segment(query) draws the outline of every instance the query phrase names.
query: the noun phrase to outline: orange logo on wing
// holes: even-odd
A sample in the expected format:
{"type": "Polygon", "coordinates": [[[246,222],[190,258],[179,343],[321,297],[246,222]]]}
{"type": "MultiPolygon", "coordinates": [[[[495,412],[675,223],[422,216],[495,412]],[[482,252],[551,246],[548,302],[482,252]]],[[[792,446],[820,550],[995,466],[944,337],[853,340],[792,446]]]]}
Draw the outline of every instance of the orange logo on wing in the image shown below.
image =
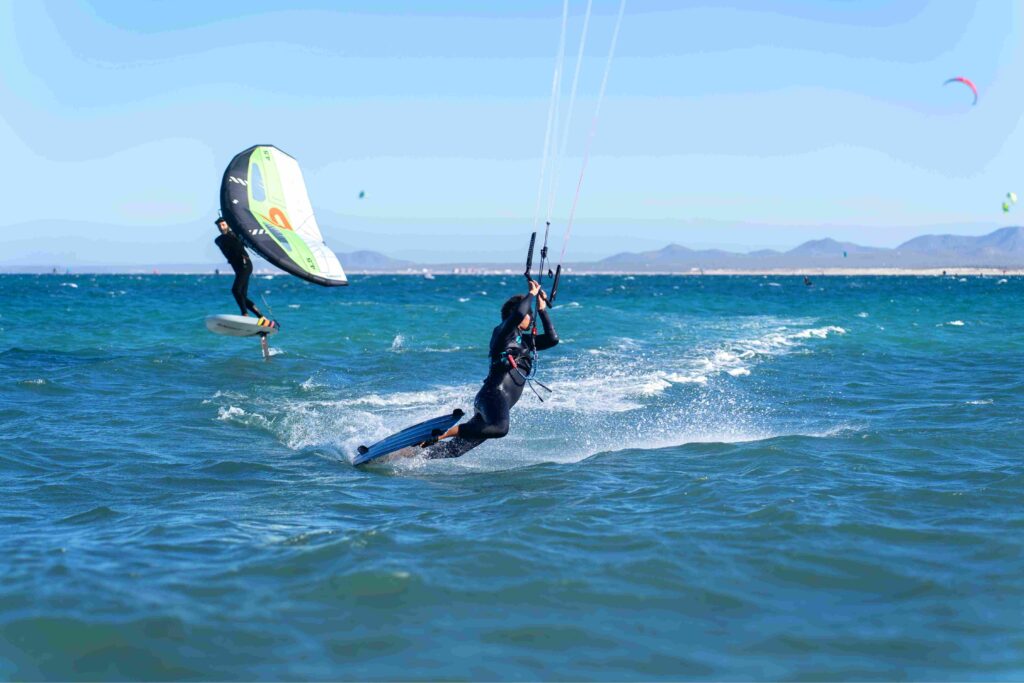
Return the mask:
{"type": "Polygon", "coordinates": [[[285,229],[292,230],[293,229],[284,213],[278,208],[274,207],[268,212],[268,216],[271,222],[278,227],[285,229]]]}

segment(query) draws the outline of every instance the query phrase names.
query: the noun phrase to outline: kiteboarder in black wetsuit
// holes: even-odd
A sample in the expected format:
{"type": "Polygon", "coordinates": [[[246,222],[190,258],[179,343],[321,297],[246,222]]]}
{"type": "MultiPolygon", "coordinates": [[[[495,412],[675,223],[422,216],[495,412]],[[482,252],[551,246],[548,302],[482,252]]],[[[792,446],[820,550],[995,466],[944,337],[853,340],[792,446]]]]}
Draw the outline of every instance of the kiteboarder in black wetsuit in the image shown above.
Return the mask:
{"type": "Polygon", "coordinates": [[[487,439],[505,437],[508,431],[510,410],[519,400],[532,372],[532,366],[536,352],[552,348],[559,342],[558,337],[547,311],[546,297],[537,282],[529,280],[529,294],[512,296],[501,308],[502,323],[493,330],[489,346],[490,370],[474,400],[475,413],[471,419],[448,430],[440,439],[456,438],[430,447],[425,455],[429,458],[445,458],[458,457],[487,439]],[[531,311],[535,298],[543,334],[531,333],[531,311]]]}
{"type": "Polygon", "coordinates": [[[259,318],[263,320],[263,315],[256,307],[252,301],[248,299],[247,294],[249,279],[253,269],[252,263],[241,241],[231,230],[226,220],[221,216],[215,221],[221,233],[215,240],[215,242],[234,271],[235,277],[231,291],[241,311],[241,315],[246,316],[250,310],[259,318]]]}

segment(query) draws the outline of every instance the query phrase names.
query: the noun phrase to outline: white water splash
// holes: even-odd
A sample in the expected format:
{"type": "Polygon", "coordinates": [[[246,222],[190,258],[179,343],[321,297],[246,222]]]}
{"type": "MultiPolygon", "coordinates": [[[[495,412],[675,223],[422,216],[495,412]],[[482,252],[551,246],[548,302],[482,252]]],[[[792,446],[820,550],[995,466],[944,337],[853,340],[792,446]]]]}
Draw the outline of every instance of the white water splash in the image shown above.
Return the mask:
{"type": "MultiPolygon", "coordinates": [[[[760,363],[848,332],[835,325],[814,326],[807,321],[758,318],[727,327],[732,337],[691,349],[678,357],[631,338],[617,338],[606,348],[576,349],[573,356],[540,356],[539,375],[555,392],[540,403],[527,388],[512,414],[512,429],[506,438],[483,444],[469,455],[452,462],[409,460],[394,466],[400,470],[435,472],[506,469],[546,462],[575,462],[604,451],[661,448],[689,443],[749,441],[781,435],[770,427],[765,405],[748,395],[746,378],[755,374],[760,363]]],[[[218,420],[268,430],[289,449],[315,449],[330,458],[351,458],[357,446],[372,443],[404,427],[458,407],[470,413],[478,381],[427,386],[417,391],[377,392],[329,400],[316,400],[316,394],[303,398],[299,392],[284,400],[259,396],[242,400],[224,395],[215,396],[225,402],[218,411],[218,420]]],[[[306,393],[319,386],[312,376],[297,387],[306,393]]],[[[392,343],[392,351],[402,350],[406,340],[398,334],[392,343]]],[[[566,350],[573,352],[571,341],[565,338],[566,350]]]]}
{"type": "Polygon", "coordinates": [[[230,406],[218,408],[218,421],[232,422],[248,426],[255,426],[267,429],[271,427],[273,423],[261,414],[248,412],[240,407],[229,405],[230,406]]]}
{"type": "Polygon", "coordinates": [[[300,384],[299,386],[302,391],[309,392],[314,390],[323,386],[315,380],[315,376],[311,376],[300,384]]]}

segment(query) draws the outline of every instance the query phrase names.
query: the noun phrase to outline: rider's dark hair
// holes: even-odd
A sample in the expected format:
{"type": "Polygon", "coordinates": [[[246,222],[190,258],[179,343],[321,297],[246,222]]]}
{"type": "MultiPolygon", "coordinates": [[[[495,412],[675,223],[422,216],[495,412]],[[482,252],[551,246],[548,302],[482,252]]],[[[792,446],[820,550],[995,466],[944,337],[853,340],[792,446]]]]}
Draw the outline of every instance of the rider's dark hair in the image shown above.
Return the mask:
{"type": "Polygon", "coordinates": [[[501,307],[501,314],[502,320],[507,319],[516,309],[525,297],[525,295],[518,294],[509,298],[501,307]]]}

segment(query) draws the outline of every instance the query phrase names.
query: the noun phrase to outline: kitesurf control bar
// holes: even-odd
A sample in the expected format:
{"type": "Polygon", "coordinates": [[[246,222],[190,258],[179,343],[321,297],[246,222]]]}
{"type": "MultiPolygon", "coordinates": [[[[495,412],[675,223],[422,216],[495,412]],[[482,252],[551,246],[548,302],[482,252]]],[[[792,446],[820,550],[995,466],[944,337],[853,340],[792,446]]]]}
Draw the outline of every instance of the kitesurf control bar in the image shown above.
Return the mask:
{"type": "Polygon", "coordinates": [[[548,252],[548,247],[547,245],[550,228],[550,221],[546,221],[544,240],[540,252],[541,259],[540,266],[540,272],[541,274],[540,279],[542,283],[545,272],[545,268],[548,252]]]}
{"type": "Polygon", "coordinates": [[[549,306],[553,306],[557,294],[561,271],[561,263],[556,268],[550,292],[547,298],[547,303],[549,306]]]}
{"type": "MultiPolygon", "coordinates": [[[[534,231],[531,235],[528,253],[526,263],[525,276],[528,281],[532,279],[531,271],[532,271],[533,258],[537,233],[534,231]]],[[[559,264],[555,270],[550,291],[546,298],[549,306],[553,305],[557,294],[561,271],[561,264],[559,264]]],[[[542,259],[546,257],[547,248],[545,244],[541,251],[542,259]]],[[[544,276],[542,260],[542,264],[541,279],[544,276]]],[[[547,274],[551,276],[550,269],[547,274]]]]}
{"type": "Polygon", "coordinates": [[[533,232],[531,235],[528,252],[526,263],[525,276],[528,281],[531,280],[531,274],[534,250],[537,233],[533,232]]]}

